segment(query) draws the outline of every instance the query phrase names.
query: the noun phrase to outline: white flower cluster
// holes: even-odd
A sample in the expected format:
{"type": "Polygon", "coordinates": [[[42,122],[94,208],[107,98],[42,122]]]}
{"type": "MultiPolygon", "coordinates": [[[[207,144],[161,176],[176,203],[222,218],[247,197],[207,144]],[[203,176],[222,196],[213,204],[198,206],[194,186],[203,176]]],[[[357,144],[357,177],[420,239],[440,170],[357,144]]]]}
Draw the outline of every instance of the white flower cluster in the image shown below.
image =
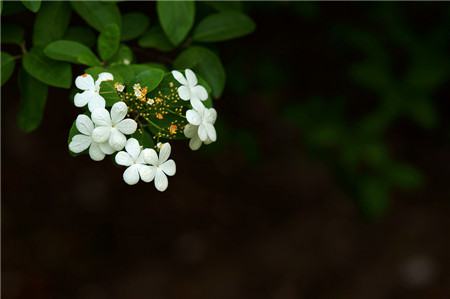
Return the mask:
{"type": "MultiPolygon", "coordinates": [[[[130,185],[134,185],[140,181],[147,182],[153,181],[157,190],[164,191],[168,188],[168,176],[173,176],[176,172],[176,165],[173,159],[169,159],[172,146],[168,143],[158,143],[156,148],[159,152],[152,148],[144,148],[136,138],[126,138],[135,133],[138,128],[138,124],[134,119],[126,118],[128,113],[128,105],[122,101],[117,102],[107,111],[106,102],[100,93],[101,82],[114,80],[113,74],[103,72],[98,75],[96,82],[91,75],[84,74],[76,78],[75,83],[76,87],[84,91],[75,95],[74,100],[75,107],[83,107],[87,105],[89,113],[77,115],[75,126],[79,133],[73,136],[69,144],[69,150],[77,154],[87,150],[92,160],[101,161],[108,155],[116,153],[115,160],[118,165],[127,167],[123,174],[123,180],[130,185]]],[[[193,71],[186,69],[184,75],[178,71],[172,71],[173,78],[181,84],[177,90],[179,98],[185,101],[190,101],[191,109],[187,109],[185,116],[188,123],[184,126],[184,135],[190,139],[189,145],[192,150],[198,150],[203,143],[208,144],[217,140],[214,124],[217,116],[216,110],[212,108],[206,108],[202,102],[208,99],[208,94],[205,88],[198,84],[197,77],[193,71]]],[[[116,82],[116,89],[119,93],[124,91],[125,85],[116,82]]]]}

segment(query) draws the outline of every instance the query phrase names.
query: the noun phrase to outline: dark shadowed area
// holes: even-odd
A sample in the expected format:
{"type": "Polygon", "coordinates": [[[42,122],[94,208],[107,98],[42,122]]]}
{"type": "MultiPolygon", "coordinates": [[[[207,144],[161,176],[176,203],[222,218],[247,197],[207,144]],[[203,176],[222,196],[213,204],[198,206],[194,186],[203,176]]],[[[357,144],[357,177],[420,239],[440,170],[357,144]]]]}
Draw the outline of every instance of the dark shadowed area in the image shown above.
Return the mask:
{"type": "MultiPolygon", "coordinates": [[[[88,156],[72,157],[67,150],[67,134],[78,111],[71,103],[68,90],[51,88],[41,128],[30,134],[22,133],[15,125],[20,99],[15,78],[2,88],[2,296],[9,299],[36,298],[119,299],[132,298],[235,299],[262,298],[284,299],[303,298],[409,298],[450,298],[450,146],[449,33],[450,7],[447,3],[381,4],[282,3],[244,3],[244,8],[257,24],[256,32],[246,37],[216,45],[228,74],[224,95],[214,103],[218,113],[218,142],[193,153],[184,141],[172,143],[172,154],[177,166],[177,174],[169,179],[169,189],[161,194],[150,184],[126,185],[122,179],[123,168],[115,167],[108,158],[95,164],[88,156]]],[[[130,11],[150,9],[152,4],[120,3],[121,9],[130,11]]],[[[156,60],[151,51],[138,54],[138,61],[156,60]]]]}

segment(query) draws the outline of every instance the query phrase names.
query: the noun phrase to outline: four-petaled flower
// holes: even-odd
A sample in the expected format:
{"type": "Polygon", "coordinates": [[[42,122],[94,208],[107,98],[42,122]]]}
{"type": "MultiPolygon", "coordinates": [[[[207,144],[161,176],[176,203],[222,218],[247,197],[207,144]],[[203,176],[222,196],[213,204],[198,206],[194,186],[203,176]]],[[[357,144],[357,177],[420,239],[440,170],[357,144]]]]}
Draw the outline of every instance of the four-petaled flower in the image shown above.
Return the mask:
{"type": "Polygon", "coordinates": [[[99,74],[98,78],[95,82],[92,76],[88,74],[84,74],[76,78],[75,83],[77,88],[84,91],[81,93],[77,93],[74,98],[74,102],[75,106],[79,107],[83,107],[87,104],[90,111],[93,112],[96,108],[105,108],[105,100],[99,93],[101,82],[113,80],[113,75],[109,73],[104,72],[99,74]]]}
{"type": "Polygon", "coordinates": [[[121,151],[116,154],[115,159],[116,163],[123,166],[127,167],[123,174],[123,178],[126,183],[130,185],[133,185],[139,182],[139,178],[140,179],[145,182],[151,182],[154,177],[154,172],[151,166],[146,165],[143,156],[143,152],[137,140],[133,138],[129,138],[125,146],[125,151],[121,151]]]}
{"type": "Polygon", "coordinates": [[[196,102],[204,101],[208,98],[208,94],[206,90],[202,85],[198,85],[198,81],[196,76],[194,72],[189,69],[185,69],[185,77],[181,72],[177,71],[172,71],[173,77],[182,85],[178,89],[178,94],[181,99],[186,101],[190,100],[192,106],[196,102]]]}
{"type": "MultiPolygon", "coordinates": [[[[188,110],[186,113],[186,117],[190,125],[197,126],[197,135],[201,142],[213,142],[217,140],[216,131],[214,127],[215,122],[217,117],[217,111],[213,108],[207,108],[200,102],[193,102],[193,109],[188,110]]],[[[192,128],[188,128],[188,134],[191,136],[191,132],[192,128]]],[[[197,145],[198,141],[192,141],[197,145]]],[[[192,138],[194,137],[187,137],[192,138]]]]}
{"type": "Polygon", "coordinates": [[[76,126],[77,130],[81,133],[74,136],[69,144],[69,148],[72,152],[76,153],[80,153],[89,148],[89,154],[92,160],[97,161],[103,160],[106,154],[111,155],[114,151],[111,146],[106,142],[102,143],[98,143],[92,140],[92,133],[94,129],[94,125],[91,119],[87,115],[82,114],[77,117],[76,122],[76,126]]]}
{"type": "Polygon", "coordinates": [[[122,150],[126,143],[126,139],[125,135],[131,135],[137,130],[137,124],[135,120],[129,118],[125,119],[128,109],[127,105],[123,102],[116,102],[111,109],[111,114],[104,108],[95,109],[92,114],[92,120],[96,126],[92,133],[92,138],[94,141],[99,143],[108,142],[113,149],[117,151],[122,150]]]}
{"type": "Polygon", "coordinates": [[[168,160],[171,152],[171,147],[169,143],[165,143],[161,145],[159,152],[159,157],[154,149],[147,149],[143,150],[143,158],[146,163],[151,165],[152,172],[151,172],[154,177],[154,183],[157,190],[162,192],[166,190],[168,186],[168,180],[166,175],[171,176],[175,175],[176,171],[176,165],[173,159],[168,160]]]}

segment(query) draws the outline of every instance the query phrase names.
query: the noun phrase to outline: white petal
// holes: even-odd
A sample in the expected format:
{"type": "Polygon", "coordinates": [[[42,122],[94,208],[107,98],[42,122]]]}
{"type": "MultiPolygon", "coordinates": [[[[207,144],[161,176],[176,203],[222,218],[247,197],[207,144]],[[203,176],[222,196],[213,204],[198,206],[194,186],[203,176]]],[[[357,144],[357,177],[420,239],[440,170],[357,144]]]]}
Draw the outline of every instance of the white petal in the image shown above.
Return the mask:
{"type": "Polygon", "coordinates": [[[145,163],[156,166],[158,165],[158,156],[155,150],[153,149],[144,149],[142,153],[143,154],[143,158],[145,162],[145,163]]]}
{"type": "Polygon", "coordinates": [[[195,86],[196,87],[191,88],[192,97],[198,98],[199,100],[204,101],[208,98],[208,94],[206,90],[203,86],[199,85],[195,86]]]}
{"type": "Polygon", "coordinates": [[[128,109],[127,105],[123,102],[118,102],[114,104],[111,109],[111,116],[112,122],[113,124],[117,124],[119,122],[124,119],[127,113],[128,109]]]}
{"type": "Polygon", "coordinates": [[[134,138],[130,138],[126,143],[125,148],[128,153],[129,153],[133,160],[134,161],[136,161],[139,156],[141,152],[141,147],[139,144],[138,140],[137,140],[134,138]]]}
{"type": "Polygon", "coordinates": [[[124,181],[129,185],[133,185],[139,182],[139,168],[142,166],[139,164],[133,164],[124,171],[123,176],[124,181]]]}
{"type": "Polygon", "coordinates": [[[203,113],[203,112],[206,108],[202,102],[198,99],[192,99],[191,102],[190,102],[194,110],[198,111],[199,113],[203,113]]]}
{"type": "Polygon", "coordinates": [[[82,114],[80,116],[79,114],[76,120],[76,127],[80,133],[89,136],[91,135],[94,128],[94,125],[90,118],[86,115],[82,114]]]}
{"type": "Polygon", "coordinates": [[[96,126],[105,126],[109,127],[113,124],[111,124],[111,119],[109,113],[106,109],[102,108],[100,108],[95,110],[94,110],[91,115],[92,120],[96,126]]]}
{"type": "Polygon", "coordinates": [[[206,114],[205,117],[205,121],[211,124],[214,124],[217,118],[217,111],[213,108],[209,108],[211,109],[208,109],[206,114]]]}
{"type": "Polygon", "coordinates": [[[166,161],[169,157],[171,152],[171,147],[169,143],[165,143],[161,146],[159,154],[159,165],[160,165],[166,161]]]}
{"type": "Polygon", "coordinates": [[[94,142],[101,143],[105,142],[110,138],[111,128],[112,127],[107,126],[99,126],[94,129],[92,133],[92,138],[94,142]]]}
{"type": "Polygon", "coordinates": [[[69,144],[69,150],[75,153],[80,153],[85,150],[89,147],[92,141],[91,137],[79,134],[74,136],[73,137],[70,143],[69,144]]]}
{"type": "Polygon", "coordinates": [[[198,126],[193,125],[189,124],[187,124],[186,126],[185,124],[184,133],[185,137],[189,138],[193,138],[193,137],[197,136],[197,134],[198,126]]]}
{"type": "Polygon", "coordinates": [[[176,171],[176,165],[174,161],[175,160],[170,159],[159,166],[160,169],[167,175],[171,176],[175,175],[176,171]]]}
{"type": "Polygon", "coordinates": [[[190,140],[189,145],[190,149],[194,151],[199,149],[201,147],[202,143],[202,141],[198,138],[200,137],[196,136],[191,139],[190,140]]]}
{"type": "Polygon", "coordinates": [[[94,80],[92,76],[88,74],[84,74],[82,75],[77,77],[75,81],[75,84],[78,89],[85,90],[92,90],[92,92],[95,88],[94,80]]]}
{"type": "Polygon", "coordinates": [[[127,141],[125,135],[118,130],[112,127],[111,132],[109,139],[109,143],[113,149],[114,149],[117,151],[122,150],[126,144],[127,141]]]}
{"type": "Polygon", "coordinates": [[[173,73],[172,74],[175,79],[181,84],[183,85],[187,85],[188,83],[184,76],[183,76],[181,72],[175,70],[171,72],[173,73]]]}
{"type": "Polygon", "coordinates": [[[191,96],[191,93],[189,88],[185,86],[181,86],[177,89],[179,97],[183,100],[187,101],[190,100],[191,96]]]}
{"type": "Polygon", "coordinates": [[[142,180],[142,181],[146,182],[150,182],[154,179],[156,171],[156,167],[152,166],[142,165],[139,169],[139,173],[142,180]]]}
{"type": "Polygon", "coordinates": [[[209,139],[213,142],[215,142],[217,138],[216,134],[216,130],[215,130],[214,126],[208,123],[204,125],[206,129],[208,138],[209,139]]]}
{"type": "Polygon", "coordinates": [[[198,135],[201,141],[206,141],[206,140],[208,136],[207,137],[207,132],[205,127],[204,124],[201,124],[198,129],[198,135]]]}
{"type": "Polygon", "coordinates": [[[158,191],[162,191],[161,192],[166,190],[168,185],[168,181],[167,177],[161,169],[157,168],[155,176],[155,186],[158,191]]]}
{"type": "Polygon", "coordinates": [[[96,161],[100,161],[104,159],[105,155],[102,151],[97,143],[93,142],[90,147],[89,150],[89,156],[90,156],[92,160],[96,161]]]}
{"type": "Polygon", "coordinates": [[[83,91],[85,92],[75,94],[74,101],[74,105],[77,107],[84,107],[89,101],[93,94],[93,92],[91,91],[83,91]]]}
{"type": "Polygon", "coordinates": [[[97,79],[96,82],[96,83],[98,82],[100,83],[106,81],[110,81],[114,80],[114,78],[112,74],[107,72],[103,72],[99,74],[97,79]]]}
{"type": "Polygon", "coordinates": [[[133,159],[130,155],[130,154],[124,151],[121,151],[116,154],[115,159],[116,163],[122,166],[130,166],[135,163],[134,162],[133,159]]]}
{"type": "Polygon", "coordinates": [[[197,78],[195,74],[192,70],[186,68],[185,73],[188,84],[190,87],[194,87],[198,83],[197,78]]]}
{"type": "Polygon", "coordinates": [[[115,127],[124,134],[125,134],[129,135],[134,133],[135,132],[137,128],[137,124],[135,120],[131,119],[125,119],[121,121],[115,126],[115,127]]]}
{"type": "Polygon", "coordinates": [[[106,104],[105,100],[103,97],[96,93],[94,93],[94,94],[90,99],[88,103],[88,110],[92,112],[97,109],[104,109],[106,104]]]}
{"type": "Polygon", "coordinates": [[[115,151],[109,144],[108,142],[103,142],[98,144],[100,148],[106,155],[110,155],[114,153],[115,151]]]}
{"type": "Polygon", "coordinates": [[[200,125],[201,121],[201,117],[199,113],[196,111],[192,109],[191,109],[186,112],[186,117],[189,123],[193,125],[200,125]]]}

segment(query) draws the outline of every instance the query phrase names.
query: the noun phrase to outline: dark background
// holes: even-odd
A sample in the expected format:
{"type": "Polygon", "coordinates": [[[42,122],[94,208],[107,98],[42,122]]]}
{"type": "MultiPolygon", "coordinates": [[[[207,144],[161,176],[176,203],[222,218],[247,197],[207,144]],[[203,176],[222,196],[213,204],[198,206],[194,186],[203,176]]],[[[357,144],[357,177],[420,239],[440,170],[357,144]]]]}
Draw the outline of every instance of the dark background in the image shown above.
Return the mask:
{"type": "MultiPolygon", "coordinates": [[[[95,164],[86,156],[74,158],[66,151],[68,130],[78,112],[71,103],[68,90],[51,89],[42,126],[32,134],[23,134],[16,125],[19,98],[15,80],[2,87],[2,294],[6,298],[291,298],[450,298],[450,200],[449,59],[449,5],[445,3],[376,4],[372,3],[245,3],[245,9],[257,24],[257,30],[250,36],[216,45],[229,76],[224,96],[214,103],[219,114],[217,143],[193,153],[184,142],[173,143],[173,157],[177,164],[177,174],[169,180],[169,190],[160,194],[151,184],[125,185],[122,180],[122,170],[107,160],[95,164]],[[363,62],[378,66],[383,55],[389,58],[389,73],[351,72],[363,62]],[[363,120],[372,117],[384,125],[374,134],[356,131],[363,120]],[[414,62],[414,49],[419,49],[418,80],[402,83],[414,62]],[[361,154],[366,145],[387,150],[373,161],[361,154]],[[400,163],[409,167],[397,181],[391,179],[391,166],[400,163]],[[396,95],[395,99],[377,83],[389,77],[396,95]],[[387,120],[373,112],[383,105],[395,112],[387,120]],[[441,74],[434,84],[424,84],[436,74],[441,74]],[[383,44],[379,52],[371,39],[383,44]],[[358,157],[353,163],[341,157],[358,157]],[[323,133],[322,128],[333,129],[330,134],[323,133]],[[392,109],[391,102],[401,103],[392,109]],[[431,35],[437,43],[428,42],[431,35]],[[408,112],[414,107],[413,118],[408,112]],[[413,100],[418,93],[421,100],[413,100]]],[[[123,10],[148,9],[144,3],[120,4],[123,10]]],[[[153,59],[150,52],[138,54],[138,61],[153,59]]]]}

